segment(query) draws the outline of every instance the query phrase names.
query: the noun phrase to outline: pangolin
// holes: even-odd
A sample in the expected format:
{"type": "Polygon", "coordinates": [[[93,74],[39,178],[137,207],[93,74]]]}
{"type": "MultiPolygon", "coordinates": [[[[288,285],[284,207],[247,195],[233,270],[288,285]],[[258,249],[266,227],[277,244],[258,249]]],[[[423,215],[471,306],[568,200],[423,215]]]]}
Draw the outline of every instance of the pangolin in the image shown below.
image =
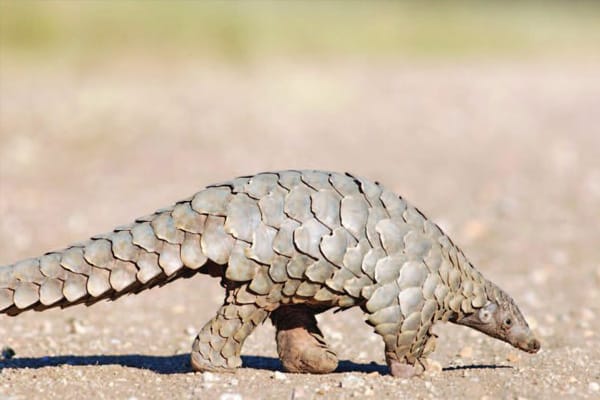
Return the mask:
{"type": "Polygon", "coordinates": [[[0,268],[0,312],[13,316],[25,311],[94,303],[165,284],[177,278],[205,274],[220,278],[225,291],[224,303],[196,337],[191,351],[191,366],[198,371],[231,371],[241,366],[241,350],[245,340],[259,324],[270,318],[276,329],[277,348],[284,369],[290,372],[330,373],[336,369],[338,361],[318,328],[315,315],[326,310],[360,307],[366,315],[366,320],[383,339],[386,359],[392,375],[406,377],[420,374],[426,366],[426,356],[435,349],[435,336],[431,327],[438,321],[448,321],[473,328],[530,353],[538,352],[540,345],[513,299],[496,285],[482,276],[447,235],[416,208],[378,183],[348,174],[308,170],[289,170],[256,174],[209,186],[187,199],[107,233],[57,251],[0,268]]]}

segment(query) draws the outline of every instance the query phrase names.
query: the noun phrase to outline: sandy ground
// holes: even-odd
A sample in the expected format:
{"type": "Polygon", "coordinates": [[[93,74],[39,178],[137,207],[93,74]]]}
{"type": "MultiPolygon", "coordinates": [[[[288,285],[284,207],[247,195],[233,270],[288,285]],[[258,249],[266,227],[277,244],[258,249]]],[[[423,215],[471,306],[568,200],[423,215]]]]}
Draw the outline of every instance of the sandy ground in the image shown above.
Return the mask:
{"type": "Polygon", "coordinates": [[[445,229],[483,273],[514,296],[542,342],[543,350],[533,357],[461,326],[438,325],[439,345],[432,357],[444,370],[407,381],[388,376],[380,338],[371,331],[358,310],[320,316],[322,329],[342,361],[339,372],[322,376],[281,374],[270,323],[260,327],[244,346],[244,368],[230,375],[192,373],[187,359],[194,335],[218,308],[223,294],[215,279],[197,277],[108,303],[0,318],[0,345],[14,349],[16,357],[0,362],[0,399],[75,399],[86,398],[129,399],[161,398],[220,399],[434,398],[511,399],[600,398],[600,378],[600,120],[600,64],[545,63],[494,65],[484,63],[451,65],[384,63],[270,63],[234,67],[198,64],[145,66],[118,63],[111,66],[68,68],[2,66],[0,86],[0,266],[104,232],[191,194],[204,185],[259,171],[292,168],[315,168],[348,171],[378,180],[405,196],[445,229]]]}

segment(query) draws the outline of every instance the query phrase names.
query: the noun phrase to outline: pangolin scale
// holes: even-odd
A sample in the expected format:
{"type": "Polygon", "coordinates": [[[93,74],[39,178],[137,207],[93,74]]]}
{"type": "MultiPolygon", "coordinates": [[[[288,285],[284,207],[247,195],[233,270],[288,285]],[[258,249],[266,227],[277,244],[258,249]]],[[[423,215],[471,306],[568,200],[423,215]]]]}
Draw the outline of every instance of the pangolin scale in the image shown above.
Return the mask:
{"type": "Polygon", "coordinates": [[[89,305],[103,299],[112,299],[199,273],[220,277],[226,293],[224,302],[214,318],[203,327],[194,342],[191,354],[191,366],[198,371],[229,371],[241,366],[240,352],[244,341],[255,327],[270,317],[275,327],[278,352],[285,370],[292,372],[328,373],[337,368],[337,358],[327,345],[317,325],[316,314],[332,308],[346,309],[357,305],[365,312],[367,321],[383,339],[387,364],[394,376],[412,376],[423,372],[427,355],[435,348],[432,326],[436,321],[448,321],[469,326],[534,354],[540,347],[515,303],[506,293],[479,273],[440,228],[402,198],[377,183],[348,174],[318,171],[288,171],[263,173],[209,186],[189,198],[113,231],[57,251],[0,268],[0,313],[15,315],[27,310],[41,310],[83,303],[89,305]]]}

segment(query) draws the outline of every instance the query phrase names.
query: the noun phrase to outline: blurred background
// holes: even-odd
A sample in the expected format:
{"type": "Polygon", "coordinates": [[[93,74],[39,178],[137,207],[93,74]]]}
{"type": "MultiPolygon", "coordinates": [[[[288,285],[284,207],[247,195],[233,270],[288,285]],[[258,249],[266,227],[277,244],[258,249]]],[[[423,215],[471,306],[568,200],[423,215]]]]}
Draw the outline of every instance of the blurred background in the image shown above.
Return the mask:
{"type": "Polygon", "coordinates": [[[61,238],[88,234],[93,227],[105,225],[171,202],[211,182],[269,169],[312,168],[349,171],[382,181],[440,218],[447,228],[467,222],[472,213],[524,213],[531,222],[523,228],[535,232],[540,219],[559,218],[561,207],[574,207],[583,220],[596,216],[600,189],[598,108],[600,103],[600,4],[596,2],[310,2],[14,1],[0,2],[0,210],[1,262],[62,242],[61,238]],[[533,200],[545,213],[516,210],[524,197],[533,200]],[[43,219],[54,229],[54,241],[44,231],[27,228],[43,219]]]}
{"type": "MultiPolygon", "coordinates": [[[[600,2],[590,1],[293,2],[29,1],[0,1],[0,266],[105,231],[189,195],[207,184],[269,169],[314,168],[351,172],[377,180],[408,198],[448,232],[485,274],[513,292],[550,349],[575,341],[596,349],[600,295],[600,223],[600,2]],[[558,327],[566,319],[583,325],[569,334],[558,327]]],[[[220,302],[218,289],[209,308],[220,302]]]]}

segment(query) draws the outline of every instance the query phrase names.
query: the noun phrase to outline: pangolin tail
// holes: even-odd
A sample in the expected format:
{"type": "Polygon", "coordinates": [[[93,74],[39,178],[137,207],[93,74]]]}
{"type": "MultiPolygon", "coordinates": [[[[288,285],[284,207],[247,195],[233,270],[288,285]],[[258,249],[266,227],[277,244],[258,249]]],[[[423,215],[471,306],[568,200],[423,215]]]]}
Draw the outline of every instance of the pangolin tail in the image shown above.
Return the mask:
{"type": "Polygon", "coordinates": [[[190,202],[182,202],[169,209],[159,211],[152,215],[136,220],[133,224],[118,228],[108,234],[95,236],[88,240],[59,251],[51,252],[39,257],[25,260],[12,265],[0,267],[0,313],[15,315],[27,310],[43,310],[56,307],[64,307],[82,303],[89,305],[104,299],[115,299],[125,294],[136,293],[155,286],[159,286],[178,278],[191,276],[214,264],[203,254],[201,242],[201,231],[206,216],[196,213],[191,207],[190,202]]]}

